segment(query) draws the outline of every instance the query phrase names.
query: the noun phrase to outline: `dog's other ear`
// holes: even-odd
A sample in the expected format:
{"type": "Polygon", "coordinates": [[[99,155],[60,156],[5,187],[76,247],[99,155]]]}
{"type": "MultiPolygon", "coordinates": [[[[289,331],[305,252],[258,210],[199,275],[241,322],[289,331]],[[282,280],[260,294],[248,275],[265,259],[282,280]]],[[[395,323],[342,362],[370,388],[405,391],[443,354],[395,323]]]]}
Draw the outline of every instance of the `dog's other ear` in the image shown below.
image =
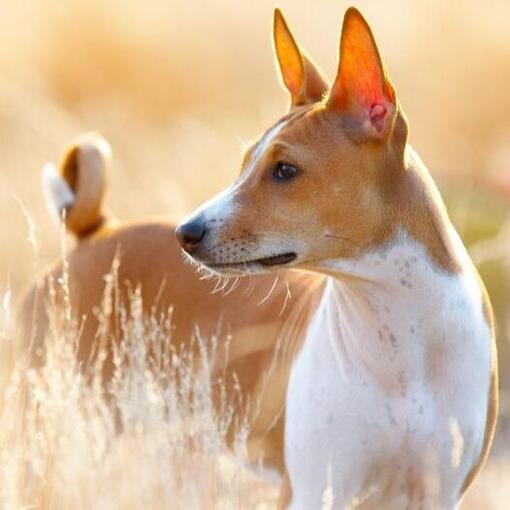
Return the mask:
{"type": "Polygon", "coordinates": [[[386,72],[372,33],[368,24],[358,10],[352,7],[346,11],[343,23],[340,46],[340,59],[337,75],[328,100],[328,108],[338,111],[345,115],[349,126],[356,130],[361,130],[361,134],[365,137],[382,140],[386,138],[391,131],[395,119],[397,107],[395,94],[393,86],[386,72]]]}
{"type": "Polygon", "coordinates": [[[276,56],[279,64],[282,80],[284,85],[290,93],[291,97],[291,107],[293,107],[320,101],[328,90],[327,84],[321,73],[306,55],[302,51],[292,35],[281,11],[277,7],[274,12],[274,44],[276,56]]]}

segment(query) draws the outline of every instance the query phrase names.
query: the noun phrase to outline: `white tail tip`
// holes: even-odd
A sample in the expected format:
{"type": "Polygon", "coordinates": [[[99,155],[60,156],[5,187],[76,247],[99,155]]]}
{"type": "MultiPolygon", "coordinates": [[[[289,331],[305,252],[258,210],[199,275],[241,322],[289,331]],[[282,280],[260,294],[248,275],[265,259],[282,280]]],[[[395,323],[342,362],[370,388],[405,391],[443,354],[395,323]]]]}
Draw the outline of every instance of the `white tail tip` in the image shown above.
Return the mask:
{"type": "Polygon", "coordinates": [[[63,211],[71,207],[75,201],[75,195],[64,178],[59,174],[55,165],[51,163],[47,163],[43,166],[42,173],[42,182],[43,190],[48,207],[51,213],[59,218],[61,218],[63,211]]]}

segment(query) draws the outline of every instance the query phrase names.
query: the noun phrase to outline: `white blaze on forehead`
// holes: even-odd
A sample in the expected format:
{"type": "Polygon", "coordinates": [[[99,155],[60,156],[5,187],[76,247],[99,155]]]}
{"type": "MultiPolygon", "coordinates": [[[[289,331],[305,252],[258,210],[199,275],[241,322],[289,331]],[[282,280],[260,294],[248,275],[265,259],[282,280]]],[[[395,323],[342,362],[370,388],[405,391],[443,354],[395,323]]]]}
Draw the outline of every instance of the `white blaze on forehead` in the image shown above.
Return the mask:
{"type": "Polygon", "coordinates": [[[232,214],[235,210],[234,202],[238,190],[243,182],[253,171],[261,157],[274,139],[285,125],[287,120],[278,123],[266,132],[258,143],[253,152],[244,173],[236,182],[226,189],[206,202],[192,214],[192,218],[198,215],[204,215],[206,220],[215,220],[220,222],[232,214]]]}
{"type": "Polygon", "coordinates": [[[274,139],[279,133],[283,127],[287,124],[288,120],[284,120],[286,121],[281,121],[267,131],[260,140],[254,149],[249,162],[245,171],[245,175],[249,175],[253,170],[255,168],[258,161],[264,153],[274,139]]]}

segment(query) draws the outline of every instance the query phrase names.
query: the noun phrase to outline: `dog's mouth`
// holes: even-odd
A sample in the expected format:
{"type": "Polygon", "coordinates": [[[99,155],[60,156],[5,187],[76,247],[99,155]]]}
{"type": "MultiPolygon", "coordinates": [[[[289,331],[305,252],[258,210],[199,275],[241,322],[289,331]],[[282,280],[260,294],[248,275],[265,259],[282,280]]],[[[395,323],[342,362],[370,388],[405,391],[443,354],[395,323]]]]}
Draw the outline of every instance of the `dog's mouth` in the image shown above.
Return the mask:
{"type": "Polygon", "coordinates": [[[254,261],[264,266],[268,267],[287,264],[293,261],[297,258],[297,254],[294,252],[288,252],[278,255],[264,258],[254,261]]]}
{"type": "Polygon", "coordinates": [[[257,266],[269,267],[282,266],[291,263],[297,258],[297,254],[294,252],[286,252],[281,254],[250,260],[235,262],[221,262],[217,263],[205,262],[201,263],[214,270],[222,271],[227,270],[234,270],[241,271],[250,267],[257,266]]]}

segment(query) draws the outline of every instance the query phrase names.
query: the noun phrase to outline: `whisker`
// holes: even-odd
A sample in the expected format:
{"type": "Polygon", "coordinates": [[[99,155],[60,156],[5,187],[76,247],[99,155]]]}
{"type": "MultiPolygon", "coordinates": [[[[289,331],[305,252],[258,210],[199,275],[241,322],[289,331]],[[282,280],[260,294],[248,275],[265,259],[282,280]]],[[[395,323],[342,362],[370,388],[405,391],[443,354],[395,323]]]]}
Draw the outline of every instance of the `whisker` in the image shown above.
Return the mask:
{"type": "Polygon", "coordinates": [[[257,303],[257,306],[259,306],[266,302],[269,298],[275,289],[279,279],[279,277],[280,276],[276,275],[275,279],[267,295],[261,300],[257,303]]]}
{"type": "Polygon", "coordinates": [[[249,297],[253,291],[255,286],[255,280],[254,278],[250,273],[249,277],[249,281],[248,286],[244,294],[245,297],[249,297]]]}
{"type": "Polygon", "coordinates": [[[226,280],[227,284],[225,288],[226,289],[222,294],[222,296],[226,296],[232,292],[237,286],[239,281],[240,276],[230,275],[226,275],[226,280]],[[230,284],[230,289],[229,287],[230,284]]]}
{"type": "Polygon", "coordinates": [[[227,274],[224,278],[224,282],[219,291],[221,292],[222,296],[226,295],[224,293],[224,292],[227,287],[228,289],[228,284],[230,283],[230,279],[227,274]]]}
{"type": "Polygon", "coordinates": [[[233,283],[230,288],[224,294],[224,296],[226,296],[230,294],[232,292],[238,287],[240,280],[241,276],[237,276],[233,278],[232,277],[233,283]]]}
{"type": "Polygon", "coordinates": [[[217,279],[213,290],[212,290],[211,294],[215,294],[217,293],[222,281],[222,275],[215,275],[217,279]]]}
{"type": "Polygon", "coordinates": [[[222,292],[227,286],[230,280],[228,275],[222,275],[219,277],[219,281],[213,292],[213,294],[220,292],[222,292]]]}
{"type": "Polygon", "coordinates": [[[285,296],[283,305],[279,313],[279,317],[281,317],[283,314],[286,308],[287,304],[290,300],[292,296],[291,293],[289,283],[287,279],[285,282],[287,291],[285,296]]]}

